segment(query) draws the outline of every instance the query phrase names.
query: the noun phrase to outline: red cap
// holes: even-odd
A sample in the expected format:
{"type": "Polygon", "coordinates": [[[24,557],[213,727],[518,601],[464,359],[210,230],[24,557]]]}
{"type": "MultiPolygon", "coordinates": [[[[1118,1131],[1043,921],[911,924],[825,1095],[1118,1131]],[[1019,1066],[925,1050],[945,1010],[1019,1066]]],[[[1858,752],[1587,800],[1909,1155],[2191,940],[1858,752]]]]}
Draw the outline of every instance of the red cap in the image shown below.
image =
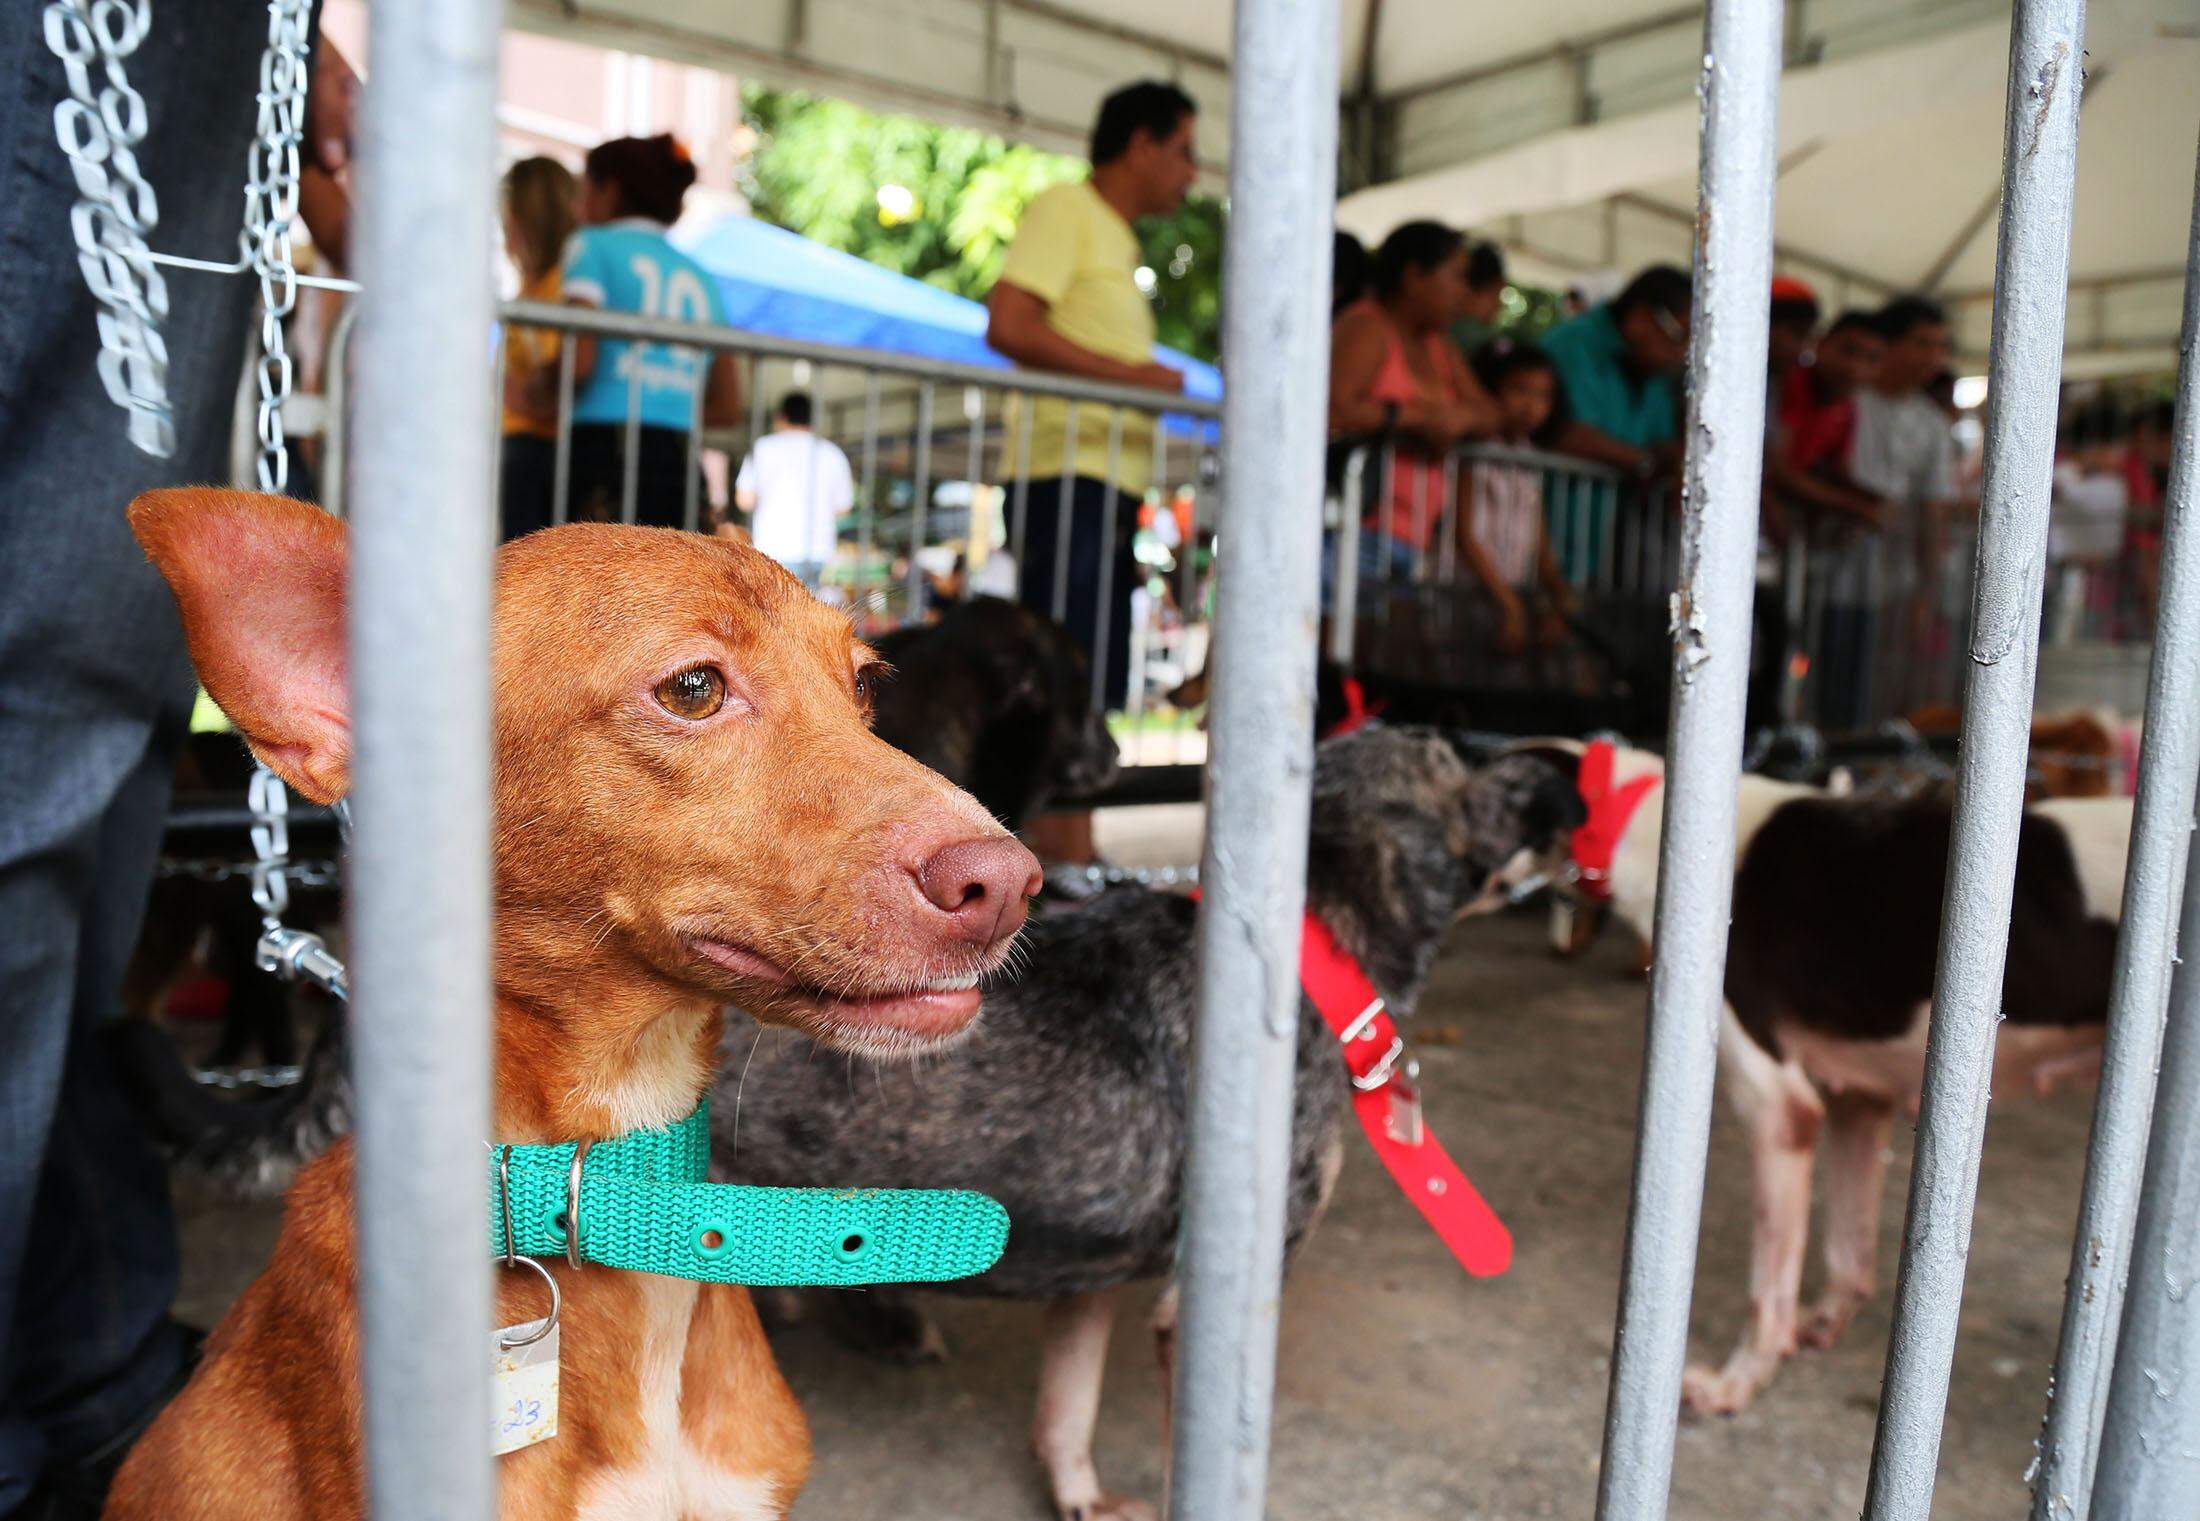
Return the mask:
{"type": "Polygon", "coordinates": [[[1781,275],[1774,277],[1771,283],[1770,299],[1775,302],[1790,301],[1806,301],[1816,305],[1818,299],[1815,291],[1806,281],[1790,276],[1781,275]]]}

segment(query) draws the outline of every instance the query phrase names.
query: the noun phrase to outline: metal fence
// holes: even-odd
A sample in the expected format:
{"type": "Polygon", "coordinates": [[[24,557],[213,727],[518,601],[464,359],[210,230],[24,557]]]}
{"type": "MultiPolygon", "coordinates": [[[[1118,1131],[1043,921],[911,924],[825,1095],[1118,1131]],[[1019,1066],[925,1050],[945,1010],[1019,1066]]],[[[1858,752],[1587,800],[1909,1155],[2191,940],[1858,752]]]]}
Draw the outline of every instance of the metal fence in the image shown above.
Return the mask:
{"type": "MultiPolygon", "coordinates": [[[[358,829],[354,866],[361,1263],[370,1491],[377,1516],[486,1517],[494,1478],[477,1438],[489,1268],[479,1243],[487,1082],[487,519],[448,512],[489,480],[490,398],[477,349],[450,336],[486,330],[497,6],[392,0],[377,7],[364,153],[362,364],[352,474],[358,829]]],[[[1230,1521],[1262,1514],[1279,1286],[1319,583],[1317,553],[1338,18],[1332,0],[1238,0],[1226,353],[1242,356],[1225,407],[1212,742],[1172,1503],[1179,1516],[1230,1521]]],[[[1666,618],[1671,719],[1649,1032],[1598,1515],[1655,1519],[1666,1510],[1708,1141],[1755,574],[1780,5],[1711,0],[1704,29],[1702,185],[1684,493],[1657,552],[1678,562],[1666,618]]],[[[2018,0],[2011,50],[1985,482],[1964,651],[1963,759],[1925,1093],[1867,1515],[1923,1518],[1930,1506],[1974,1202],[2039,638],[2083,46],[2080,0],[2018,0]]],[[[2200,1298],[2190,1294],[2200,1201],[2200,974],[2172,964],[2200,744],[2200,546],[2190,542],[2199,311],[2189,277],[2180,405],[2137,810],[2106,1062],[2036,1493],[2036,1517],[2165,1517],[2200,1493],[2200,1298]]],[[[920,518],[940,460],[920,422],[910,463],[920,518]]],[[[682,331],[667,340],[817,360],[740,335],[682,331]]],[[[608,333],[615,318],[530,308],[528,321],[608,333]]],[[[949,383],[1071,395],[1037,378],[985,374],[949,383]]],[[[918,381],[919,413],[939,400],[937,370],[918,381]]],[[[887,358],[863,356],[858,373],[900,374],[887,358]]],[[[905,607],[926,596],[911,557],[905,607]]]]}

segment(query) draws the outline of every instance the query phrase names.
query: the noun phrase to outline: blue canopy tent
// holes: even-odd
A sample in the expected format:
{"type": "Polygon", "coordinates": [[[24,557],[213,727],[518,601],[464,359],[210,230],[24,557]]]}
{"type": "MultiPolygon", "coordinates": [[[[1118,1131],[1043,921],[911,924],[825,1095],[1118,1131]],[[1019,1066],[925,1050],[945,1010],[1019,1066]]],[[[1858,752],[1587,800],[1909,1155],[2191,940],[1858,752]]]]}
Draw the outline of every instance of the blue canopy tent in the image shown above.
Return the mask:
{"type": "MultiPolygon", "coordinates": [[[[981,304],[750,217],[729,216],[675,240],[715,277],[732,326],[763,334],[886,351],[1006,370],[1014,366],[985,342],[986,312],[981,304]]],[[[1219,369],[1167,348],[1157,348],[1157,359],[1184,370],[1188,396],[1219,400],[1222,382],[1219,369]]],[[[1188,419],[1174,419],[1175,429],[1197,426],[1188,419]]]]}

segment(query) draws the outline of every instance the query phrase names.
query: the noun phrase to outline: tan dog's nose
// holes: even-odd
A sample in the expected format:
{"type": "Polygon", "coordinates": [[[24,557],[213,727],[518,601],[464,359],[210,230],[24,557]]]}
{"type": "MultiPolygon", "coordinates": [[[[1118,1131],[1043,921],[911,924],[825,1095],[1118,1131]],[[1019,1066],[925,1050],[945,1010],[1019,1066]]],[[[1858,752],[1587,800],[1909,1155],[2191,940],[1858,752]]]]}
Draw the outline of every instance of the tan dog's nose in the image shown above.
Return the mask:
{"type": "Polygon", "coordinates": [[[1043,881],[1038,861],[1022,844],[1008,837],[963,840],[938,850],[916,869],[915,876],[926,899],[947,917],[952,936],[977,944],[994,945],[1018,932],[1026,920],[1027,900],[1039,891],[1043,881]]]}

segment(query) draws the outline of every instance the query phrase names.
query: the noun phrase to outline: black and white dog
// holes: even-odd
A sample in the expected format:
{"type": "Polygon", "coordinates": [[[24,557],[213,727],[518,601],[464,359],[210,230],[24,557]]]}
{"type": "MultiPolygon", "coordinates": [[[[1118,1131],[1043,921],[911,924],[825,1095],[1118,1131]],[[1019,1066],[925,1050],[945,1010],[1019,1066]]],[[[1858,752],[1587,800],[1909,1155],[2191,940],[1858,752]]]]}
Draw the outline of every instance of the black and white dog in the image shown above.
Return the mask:
{"type": "MultiPolygon", "coordinates": [[[[1695,1412],[1731,1413],[1745,1407],[1798,1345],[1832,1346],[1876,1288],[1875,1257],[1886,1145],[1897,1113],[1915,1113],[1920,1096],[1951,828],[1951,797],[1946,788],[1889,797],[1834,796],[1816,788],[1744,774],[1739,791],[1736,874],[1719,1045],[1721,1080],[1749,1135],[1754,1191],[1750,1320],[1725,1365],[1688,1368],[1683,1400],[1695,1412]],[[1827,1157],[1823,1291],[1807,1317],[1799,1309],[1814,1155],[1823,1136],[1827,1157]]],[[[2132,802],[2124,798],[2050,799],[2024,813],[1993,1080],[1996,1092],[2036,1091],[2097,1073],[2121,901],[2132,802]]],[[[1652,934],[1662,818],[1662,761],[1626,748],[1600,756],[1576,743],[1536,741],[1530,753],[1571,758],[1582,781],[1593,854],[1586,883],[1647,944],[1652,934]]]]}
{"type": "MultiPolygon", "coordinates": [[[[957,1292],[1049,1301],[1034,1441],[1063,1518],[1150,1516],[1146,1506],[1104,1495],[1090,1453],[1116,1291],[1127,1282],[1167,1278],[1175,1268],[1193,1023],[1195,906],[1189,899],[1129,886],[1102,892],[1076,913],[1031,922],[1013,975],[987,990],[984,1015],[957,1050],[920,1068],[854,1079],[841,1061],[820,1060],[807,1042],[740,1022],[728,1030],[724,1074],[713,1106],[714,1158],[725,1177],[753,1184],[972,1187],[1001,1199],[1013,1224],[1001,1263],[957,1292]]],[[[1322,745],[1315,770],[1308,873],[1308,910],[1356,960],[1395,1014],[1410,1015],[1448,928],[1518,876],[1541,867],[1580,817],[1570,780],[1547,761],[1522,755],[1473,766],[1440,731],[1374,726],[1322,745]]],[[[1348,1085],[1337,1037],[1302,998],[1286,1248],[1294,1248],[1317,1223],[1339,1168],[1348,1085]]],[[[843,1307],[899,1332],[904,1351],[917,1349],[930,1330],[907,1302],[873,1293],[839,1297],[843,1307]]],[[[1166,1363],[1175,1296],[1165,1293],[1156,1326],[1166,1363]]]]}

